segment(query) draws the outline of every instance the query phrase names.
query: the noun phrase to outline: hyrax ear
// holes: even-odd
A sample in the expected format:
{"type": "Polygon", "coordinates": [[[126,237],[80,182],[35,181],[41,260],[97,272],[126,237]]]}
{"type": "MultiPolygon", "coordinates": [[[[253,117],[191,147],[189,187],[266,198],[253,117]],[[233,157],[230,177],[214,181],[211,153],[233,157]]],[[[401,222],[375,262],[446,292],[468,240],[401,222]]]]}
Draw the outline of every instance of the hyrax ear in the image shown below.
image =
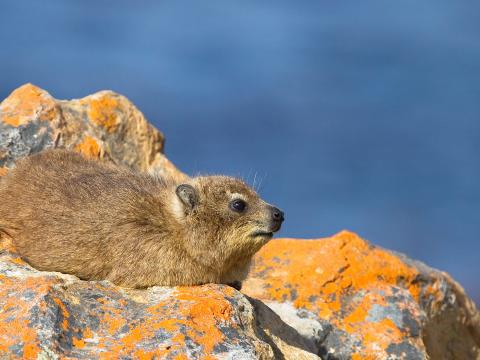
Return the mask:
{"type": "Polygon", "coordinates": [[[180,184],[176,189],[176,193],[179,198],[182,202],[187,208],[192,209],[198,204],[198,198],[197,193],[194,187],[190,185],[186,184],[180,184]]]}

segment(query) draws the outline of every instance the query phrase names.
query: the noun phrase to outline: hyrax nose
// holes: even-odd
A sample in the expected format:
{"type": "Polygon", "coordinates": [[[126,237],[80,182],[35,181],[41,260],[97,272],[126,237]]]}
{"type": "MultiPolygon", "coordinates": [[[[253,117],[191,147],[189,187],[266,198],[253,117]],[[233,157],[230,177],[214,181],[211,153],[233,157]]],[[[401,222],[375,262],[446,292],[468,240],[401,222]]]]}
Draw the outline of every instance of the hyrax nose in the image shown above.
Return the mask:
{"type": "Polygon", "coordinates": [[[276,222],[278,222],[280,223],[284,221],[284,213],[279,209],[275,207],[272,207],[271,212],[272,219],[276,222]]]}

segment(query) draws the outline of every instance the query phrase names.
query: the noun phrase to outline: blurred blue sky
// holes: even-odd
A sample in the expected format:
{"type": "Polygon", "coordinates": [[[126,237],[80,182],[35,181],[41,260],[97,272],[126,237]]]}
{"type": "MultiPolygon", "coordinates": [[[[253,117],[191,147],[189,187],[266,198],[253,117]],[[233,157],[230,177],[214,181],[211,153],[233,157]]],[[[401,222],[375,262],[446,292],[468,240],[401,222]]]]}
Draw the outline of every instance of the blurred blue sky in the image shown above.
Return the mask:
{"type": "Polygon", "coordinates": [[[480,301],[480,211],[480,2],[471,0],[377,1],[246,1],[238,2],[214,1],[15,1],[5,0],[0,13],[0,95],[2,99],[22,83],[31,82],[49,91],[55,98],[78,98],[103,89],[112,89],[129,97],[166,136],[166,154],[186,173],[225,173],[262,181],[260,193],[286,211],[286,221],[280,236],[313,238],[328,236],[342,229],[350,229],[380,245],[403,252],[450,273],[464,285],[471,296],[480,301]]]}

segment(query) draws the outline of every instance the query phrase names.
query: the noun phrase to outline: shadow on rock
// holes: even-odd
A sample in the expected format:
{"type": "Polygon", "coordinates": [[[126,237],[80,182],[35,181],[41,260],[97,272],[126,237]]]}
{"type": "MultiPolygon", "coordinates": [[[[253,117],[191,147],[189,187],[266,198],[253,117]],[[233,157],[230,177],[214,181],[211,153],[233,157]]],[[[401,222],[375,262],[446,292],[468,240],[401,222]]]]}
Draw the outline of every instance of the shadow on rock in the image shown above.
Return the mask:
{"type": "Polygon", "coordinates": [[[275,354],[275,359],[319,359],[318,352],[319,350],[314,339],[301,334],[294,328],[283,321],[274,311],[261,301],[248,297],[249,301],[255,309],[258,335],[271,346],[275,354]]]}

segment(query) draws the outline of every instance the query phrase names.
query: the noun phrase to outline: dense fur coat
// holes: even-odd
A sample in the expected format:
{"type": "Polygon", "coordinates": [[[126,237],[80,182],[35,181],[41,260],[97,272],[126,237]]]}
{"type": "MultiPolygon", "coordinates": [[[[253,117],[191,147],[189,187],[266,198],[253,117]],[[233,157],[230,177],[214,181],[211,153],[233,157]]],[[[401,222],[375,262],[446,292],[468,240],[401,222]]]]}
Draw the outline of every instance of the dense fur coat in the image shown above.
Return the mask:
{"type": "Polygon", "coordinates": [[[141,288],[156,285],[190,285],[214,282],[238,285],[246,276],[252,255],[260,249],[280,227],[283,217],[283,212],[262,201],[253,190],[240,180],[223,176],[210,176],[193,178],[182,184],[133,171],[110,164],[86,159],[76,153],[60,150],[51,150],[22,159],[9,174],[0,180],[0,231],[11,237],[17,250],[24,259],[38,269],[73,274],[82,279],[94,280],[107,279],[118,285],[141,288]]]}

